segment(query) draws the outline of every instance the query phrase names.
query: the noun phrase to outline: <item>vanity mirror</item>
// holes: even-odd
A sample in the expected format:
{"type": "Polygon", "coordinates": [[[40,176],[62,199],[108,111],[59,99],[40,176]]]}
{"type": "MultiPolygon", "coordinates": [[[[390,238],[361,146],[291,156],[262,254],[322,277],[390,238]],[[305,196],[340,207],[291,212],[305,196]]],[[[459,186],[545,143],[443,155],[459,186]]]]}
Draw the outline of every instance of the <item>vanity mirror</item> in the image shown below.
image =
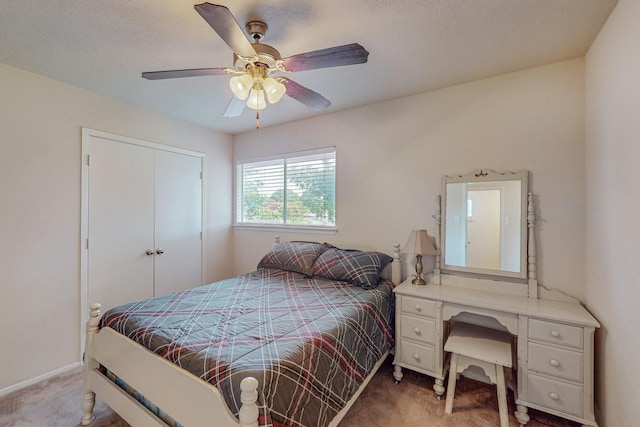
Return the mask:
{"type": "Polygon", "coordinates": [[[440,273],[449,274],[461,274],[467,276],[511,281],[523,284],[527,283],[527,279],[535,279],[535,248],[533,238],[534,220],[532,198],[528,192],[528,171],[508,172],[498,172],[487,169],[479,169],[467,174],[444,176],[442,201],[436,219],[440,228],[438,269],[435,273],[435,283],[439,283],[440,273]]]}

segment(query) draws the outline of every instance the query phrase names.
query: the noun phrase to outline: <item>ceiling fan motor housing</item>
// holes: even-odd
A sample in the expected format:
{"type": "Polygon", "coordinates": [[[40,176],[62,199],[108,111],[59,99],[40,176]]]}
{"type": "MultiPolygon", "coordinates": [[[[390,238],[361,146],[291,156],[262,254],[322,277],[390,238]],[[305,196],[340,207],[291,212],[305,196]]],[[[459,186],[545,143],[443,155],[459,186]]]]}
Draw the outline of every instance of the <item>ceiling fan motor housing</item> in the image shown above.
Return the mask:
{"type": "Polygon", "coordinates": [[[274,48],[268,45],[255,43],[251,45],[253,46],[257,54],[257,61],[250,61],[246,59],[252,59],[239,56],[235,53],[233,55],[233,59],[234,67],[238,70],[245,70],[246,66],[252,62],[257,62],[265,64],[269,68],[274,68],[277,61],[282,59],[280,53],[274,48]]]}
{"type": "Polygon", "coordinates": [[[254,42],[252,45],[257,54],[257,59],[250,61],[251,58],[246,58],[233,53],[233,62],[236,70],[245,70],[247,66],[252,63],[260,63],[265,65],[270,69],[275,68],[276,61],[281,60],[282,59],[280,54],[276,49],[271,46],[259,43],[264,37],[268,28],[265,22],[259,21],[249,21],[245,27],[254,42]]]}

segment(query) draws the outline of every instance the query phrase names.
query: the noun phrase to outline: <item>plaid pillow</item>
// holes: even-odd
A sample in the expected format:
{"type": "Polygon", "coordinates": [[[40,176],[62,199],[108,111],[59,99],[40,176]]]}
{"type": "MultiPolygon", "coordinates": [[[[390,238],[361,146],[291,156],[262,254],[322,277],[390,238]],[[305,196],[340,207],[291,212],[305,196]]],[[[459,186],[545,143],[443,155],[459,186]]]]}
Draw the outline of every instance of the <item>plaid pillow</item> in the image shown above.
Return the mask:
{"type": "Polygon", "coordinates": [[[313,275],[323,277],[332,280],[344,281],[361,287],[365,289],[372,289],[376,287],[382,271],[386,265],[392,261],[391,257],[385,254],[377,252],[366,252],[355,250],[344,250],[336,248],[330,248],[323,252],[314,263],[313,268],[313,275]]]}
{"type": "Polygon", "coordinates": [[[313,276],[313,265],[318,256],[330,247],[331,245],[312,242],[305,242],[293,241],[278,244],[267,253],[258,264],[257,268],[274,268],[283,270],[297,272],[309,276],[313,276]]]}

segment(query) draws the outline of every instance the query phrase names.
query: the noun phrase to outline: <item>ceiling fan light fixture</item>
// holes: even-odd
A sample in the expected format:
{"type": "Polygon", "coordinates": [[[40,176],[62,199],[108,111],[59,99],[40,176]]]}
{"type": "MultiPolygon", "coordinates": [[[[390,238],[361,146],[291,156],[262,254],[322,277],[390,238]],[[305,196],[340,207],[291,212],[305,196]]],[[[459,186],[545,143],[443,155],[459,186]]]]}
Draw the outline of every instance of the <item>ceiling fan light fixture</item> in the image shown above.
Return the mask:
{"type": "Polygon", "coordinates": [[[267,77],[263,82],[263,88],[266,94],[268,102],[272,104],[279,102],[282,97],[286,92],[286,87],[281,83],[275,79],[271,77],[267,77]]]}
{"type": "Polygon", "coordinates": [[[235,76],[230,79],[230,87],[235,96],[240,99],[243,100],[247,98],[254,84],[252,76],[248,74],[243,74],[239,76],[235,76]]]}
{"type": "Polygon", "coordinates": [[[266,104],[264,94],[264,90],[260,89],[251,89],[247,102],[247,107],[256,110],[261,110],[266,108],[266,104]]]}

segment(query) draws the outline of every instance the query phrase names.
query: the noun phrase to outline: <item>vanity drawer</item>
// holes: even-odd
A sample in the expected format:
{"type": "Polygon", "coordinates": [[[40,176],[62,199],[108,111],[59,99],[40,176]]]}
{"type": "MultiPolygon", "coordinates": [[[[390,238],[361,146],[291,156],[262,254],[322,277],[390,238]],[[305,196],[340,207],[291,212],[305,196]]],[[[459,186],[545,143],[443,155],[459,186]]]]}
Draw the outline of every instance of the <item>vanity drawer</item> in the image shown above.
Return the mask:
{"type": "Polygon", "coordinates": [[[582,387],[535,375],[529,373],[528,378],[528,393],[530,402],[540,405],[544,407],[580,417],[584,414],[582,406],[583,398],[583,389],[582,387]]]}
{"type": "Polygon", "coordinates": [[[433,346],[422,345],[406,341],[407,340],[401,340],[399,344],[401,357],[400,358],[401,363],[409,365],[414,369],[424,371],[433,372],[435,367],[435,350],[433,346]]]}
{"type": "Polygon", "coordinates": [[[435,318],[436,306],[435,301],[431,300],[427,300],[414,297],[406,296],[402,296],[402,312],[412,314],[419,316],[435,318]]]}
{"type": "Polygon", "coordinates": [[[583,348],[583,330],[581,327],[546,321],[535,319],[529,319],[529,338],[556,344],[570,346],[576,348],[583,348]]]}
{"type": "Polygon", "coordinates": [[[563,378],[582,383],[583,379],[583,354],[582,352],[561,348],[548,346],[541,344],[529,342],[528,349],[529,362],[528,364],[529,370],[563,378]]]}
{"type": "Polygon", "coordinates": [[[402,337],[428,344],[435,344],[435,321],[432,319],[421,318],[402,314],[401,317],[401,335],[402,337]]]}

